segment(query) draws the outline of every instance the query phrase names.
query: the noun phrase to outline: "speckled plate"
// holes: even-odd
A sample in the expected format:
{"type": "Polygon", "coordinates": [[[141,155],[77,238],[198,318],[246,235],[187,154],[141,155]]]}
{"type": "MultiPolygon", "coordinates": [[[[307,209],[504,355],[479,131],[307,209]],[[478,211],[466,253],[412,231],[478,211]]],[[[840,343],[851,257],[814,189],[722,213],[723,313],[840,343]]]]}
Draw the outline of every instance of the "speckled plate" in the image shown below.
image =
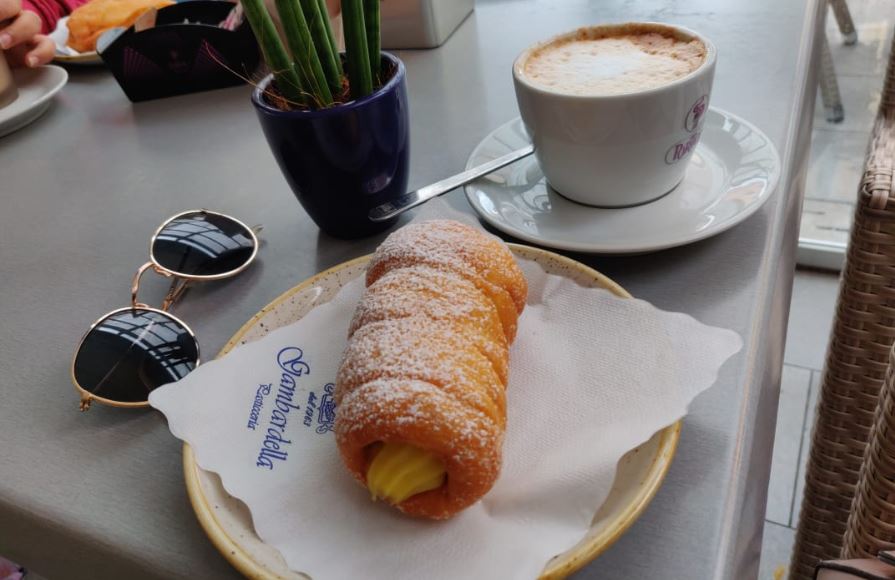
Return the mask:
{"type": "MultiPolygon", "coordinates": [[[[640,515],[658,490],[674,456],[680,433],[680,421],[656,433],[645,443],[627,453],[620,461],[612,488],[607,498],[597,511],[588,533],[574,546],[545,563],[541,579],[562,578],[584,566],[613,544],[640,515]]],[[[249,579],[308,579],[307,575],[289,570],[278,551],[262,542],[255,533],[248,507],[225,491],[218,476],[199,468],[190,447],[184,444],[184,467],[187,491],[199,521],[213,543],[230,563],[249,579]]],[[[259,339],[271,331],[300,319],[314,308],[331,300],[344,284],[364,274],[369,255],[336,266],[305,281],[281,295],[249,320],[222,349],[218,356],[223,356],[236,346],[259,339]]],[[[604,288],[618,296],[628,298],[629,294],[616,283],[592,269],[568,258],[540,249],[510,243],[515,256],[536,261],[549,273],[567,277],[587,287],[604,288]]]]}

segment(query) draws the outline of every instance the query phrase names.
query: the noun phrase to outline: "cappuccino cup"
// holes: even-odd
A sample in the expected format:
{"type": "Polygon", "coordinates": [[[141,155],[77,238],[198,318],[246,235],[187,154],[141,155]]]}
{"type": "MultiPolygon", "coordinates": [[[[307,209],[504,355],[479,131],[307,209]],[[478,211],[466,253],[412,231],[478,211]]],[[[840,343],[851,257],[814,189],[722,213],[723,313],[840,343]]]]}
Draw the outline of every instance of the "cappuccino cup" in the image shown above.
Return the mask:
{"type": "Polygon", "coordinates": [[[18,94],[12,75],[4,54],[0,49],[0,108],[1,108],[11,103],[17,98],[18,94]]]}
{"type": "Polygon", "coordinates": [[[653,23],[629,23],[581,28],[530,47],[517,58],[513,66],[514,87],[522,120],[534,145],[536,158],[550,186],[563,196],[582,204],[604,207],[627,207],[658,199],[676,187],[684,177],[686,166],[699,140],[710,98],[717,51],[703,36],[682,27],[653,23]]]}

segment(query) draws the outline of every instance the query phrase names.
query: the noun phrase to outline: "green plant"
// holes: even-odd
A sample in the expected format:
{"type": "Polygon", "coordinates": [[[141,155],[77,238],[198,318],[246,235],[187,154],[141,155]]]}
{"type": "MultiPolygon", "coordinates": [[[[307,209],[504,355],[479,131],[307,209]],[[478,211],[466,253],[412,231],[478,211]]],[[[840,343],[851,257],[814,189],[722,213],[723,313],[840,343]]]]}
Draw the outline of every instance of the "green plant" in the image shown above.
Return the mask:
{"type": "Polygon", "coordinates": [[[285,46],[279,35],[263,0],[241,0],[245,14],[259,43],[264,59],[274,76],[276,88],[286,106],[308,108],[325,108],[343,101],[347,98],[358,99],[371,93],[381,84],[380,31],[380,0],[340,0],[345,34],[345,62],[344,71],[328,16],[325,0],[275,0],[285,39],[285,46]]]}

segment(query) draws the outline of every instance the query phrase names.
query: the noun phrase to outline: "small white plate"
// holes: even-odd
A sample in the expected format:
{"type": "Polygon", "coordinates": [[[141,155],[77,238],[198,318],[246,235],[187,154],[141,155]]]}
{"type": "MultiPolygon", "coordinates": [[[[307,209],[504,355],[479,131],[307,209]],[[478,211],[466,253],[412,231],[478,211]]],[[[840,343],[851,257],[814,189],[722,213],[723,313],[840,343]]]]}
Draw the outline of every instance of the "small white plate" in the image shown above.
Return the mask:
{"type": "Polygon", "coordinates": [[[50,106],[52,97],[67,83],[68,73],[62,68],[57,66],[48,65],[34,69],[13,69],[13,77],[18,89],[18,98],[5,107],[0,107],[0,137],[22,128],[40,117],[50,106]]]}
{"type": "Polygon", "coordinates": [[[103,61],[96,51],[81,53],[67,46],[69,34],[69,30],[67,26],[68,16],[60,19],[57,23],[56,29],[49,35],[56,45],[56,53],[54,57],[55,61],[65,64],[86,65],[102,65],[103,61]]]}
{"type": "MultiPolygon", "coordinates": [[[[578,204],[561,196],[548,186],[534,156],[523,159],[466,186],[465,191],[470,204],[485,221],[502,232],[537,245],[572,251],[609,254],[645,253],[687,244],[718,234],[741,222],[758,210],[774,191],[779,179],[781,165],[776,149],[768,138],[752,124],[730,113],[712,107],[707,114],[701,139],[681,184],[659,200],[629,208],[599,208],[578,204]]],[[[469,158],[467,168],[474,167],[529,144],[530,140],[520,118],[497,128],[477,146],[469,158]]]]}

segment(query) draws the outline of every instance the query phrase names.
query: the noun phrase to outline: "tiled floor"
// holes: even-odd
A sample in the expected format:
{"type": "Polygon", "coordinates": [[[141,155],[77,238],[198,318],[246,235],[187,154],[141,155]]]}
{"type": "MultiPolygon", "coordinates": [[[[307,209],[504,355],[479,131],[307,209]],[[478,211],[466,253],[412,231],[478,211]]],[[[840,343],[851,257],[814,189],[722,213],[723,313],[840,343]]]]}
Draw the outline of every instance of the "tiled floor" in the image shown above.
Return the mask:
{"type": "Polygon", "coordinates": [[[826,344],[833,318],[838,288],[838,276],[832,273],[798,270],[794,282],[775,437],[759,579],[773,580],[775,570],[788,565],[801,503],[805,467],[810,440],[810,430],[813,420],[826,344]]]}

